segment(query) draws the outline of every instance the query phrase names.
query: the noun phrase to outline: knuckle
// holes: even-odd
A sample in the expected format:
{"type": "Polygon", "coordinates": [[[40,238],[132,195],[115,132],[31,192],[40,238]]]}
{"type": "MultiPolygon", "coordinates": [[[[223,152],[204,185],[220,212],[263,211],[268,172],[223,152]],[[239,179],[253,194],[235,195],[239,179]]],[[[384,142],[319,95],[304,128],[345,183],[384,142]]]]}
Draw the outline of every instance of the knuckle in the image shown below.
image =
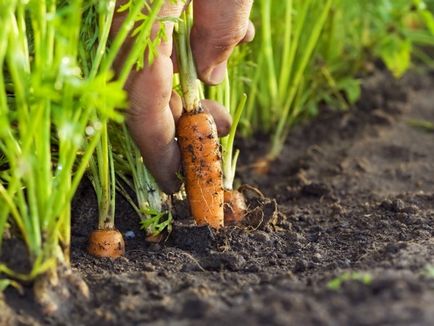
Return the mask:
{"type": "Polygon", "coordinates": [[[210,41],[214,47],[222,49],[226,49],[231,48],[238,44],[244,37],[246,33],[247,27],[243,26],[235,26],[230,29],[219,28],[217,31],[210,34],[210,41]]]}

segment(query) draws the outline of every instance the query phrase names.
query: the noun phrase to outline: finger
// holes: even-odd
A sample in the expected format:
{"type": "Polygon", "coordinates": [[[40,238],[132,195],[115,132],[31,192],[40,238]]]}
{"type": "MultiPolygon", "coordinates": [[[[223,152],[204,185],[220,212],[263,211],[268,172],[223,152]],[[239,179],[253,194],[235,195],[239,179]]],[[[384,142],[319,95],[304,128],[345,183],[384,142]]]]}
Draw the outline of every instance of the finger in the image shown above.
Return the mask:
{"type": "Polygon", "coordinates": [[[222,105],[217,102],[210,100],[201,100],[201,103],[204,110],[212,115],[216,124],[219,137],[224,137],[229,133],[231,126],[232,122],[232,118],[227,109],[222,105]]]}
{"type": "Polygon", "coordinates": [[[179,71],[178,62],[177,57],[176,48],[173,44],[173,48],[171,56],[172,61],[173,65],[173,71],[174,73],[178,73],[179,71]]]}
{"type": "Polygon", "coordinates": [[[249,20],[247,31],[244,37],[244,38],[239,42],[243,44],[252,42],[255,36],[255,28],[253,23],[249,20]]]}
{"type": "Polygon", "coordinates": [[[175,125],[181,116],[183,109],[182,100],[180,96],[176,91],[172,91],[172,94],[169,105],[175,122],[175,125]]]}
{"type": "MultiPolygon", "coordinates": [[[[180,156],[179,149],[175,140],[175,123],[172,111],[169,104],[172,93],[173,66],[171,62],[173,22],[165,22],[165,29],[166,39],[162,41],[157,50],[158,54],[151,65],[146,63],[144,68],[138,71],[134,69],[130,74],[125,87],[129,96],[129,108],[125,118],[132,136],[141,152],[144,162],[164,192],[169,193],[176,192],[179,188],[180,184],[176,175],[180,168],[180,156]]],[[[182,4],[167,1],[159,13],[160,17],[173,16],[178,17],[182,9],[182,4]]],[[[124,46],[114,65],[122,65],[134,40],[130,39],[124,46]]],[[[160,25],[156,24],[153,28],[153,38],[157,35],[160,25]]]]}
{"type": "Polygon", "coordinates": [[[241,42],[246,36],[249,26],[249,16],[253,0],[194,0],[193,4],[194,8],[194,24],[191,33],[191,44],[199,76],[201,80],[208,84],[214,85],[223,81],[225,76],[227,61],[235,46],[241,42]]]}

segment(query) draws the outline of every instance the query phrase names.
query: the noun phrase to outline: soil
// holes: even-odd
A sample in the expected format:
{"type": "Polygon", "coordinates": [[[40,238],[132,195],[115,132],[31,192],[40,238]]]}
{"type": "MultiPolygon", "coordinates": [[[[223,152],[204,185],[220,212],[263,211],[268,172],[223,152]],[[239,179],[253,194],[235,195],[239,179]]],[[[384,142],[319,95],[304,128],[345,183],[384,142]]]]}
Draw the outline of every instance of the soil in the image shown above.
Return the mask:
{"type": "Polygon", "coordinates": [[[249,208],[263,220],[254,228],[228,227],[216,234],[206,227],[192,227],[184,210],[178,208],[173,232],[165,243],[148,244],[139,229],[137,217],[127,204],[121,200],[117,208],[118,227],[124,233],[133,230],[134,238],[126,238],[126,256],[116,260],[94,258],[85,253],[87,237],[96,224],[97,208],[95,198],[88,182],[83,183],[74,201],[72,264],[73,270],[85,280],[91,291],[91,300],[70,300],[67,316],[44,317],[33,302],[30,287],[21,295],[11,288],[5,292],[0,323],[24,325],[209,325],[349,325],[433,325],[434,318],[434,134],[408,124],[413,118],[434,121],[434,77],[428,71],[412,72],[398,82],[382,72],[363,80],[362,100],[349,112],[338,112],[325,108],[317,118],[293,130],[289,137],[282,156],[272,164],[269,175],[257,175],[251,165],[266,151],[266,139],[260,136],[240,144],[243,156],[240,165],[239,181],[259,188],[268,199],[251,196],[249,208]]]}

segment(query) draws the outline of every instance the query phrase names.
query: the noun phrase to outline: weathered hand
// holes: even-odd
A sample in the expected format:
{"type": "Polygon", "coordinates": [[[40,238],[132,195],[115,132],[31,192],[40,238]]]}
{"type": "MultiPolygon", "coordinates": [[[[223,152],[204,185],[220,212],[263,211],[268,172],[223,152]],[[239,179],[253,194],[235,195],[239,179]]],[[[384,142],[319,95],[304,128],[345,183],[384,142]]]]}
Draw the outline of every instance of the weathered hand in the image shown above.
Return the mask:
{"type": "MultiPolygon", "coordinates": [[[[145,163],[164,192],[171,193],[177,191],[180,185],[176,174],[180,169],[180,153],[175,138],[175,125],[182,112],[182,104],[179,96],[172,92],[173,67],[172,56],[173,49],[172,38],[174,23],[166,21],[165,26],[167,39],[161,43],[158,49],[159,54],[151,65],[147,65],[141,71],[133,70],[130,74],[126,86],[130,104],[126,120],[132,136],[140,150],[145,163]]],[[[194,0],[194,23],[191,34],[191,44],[199,77],[205,83],[214,85],[224,81],[227,61],[235,46],[240,43],[252,40],[254,36],[254,28],[248,17],[254,0],[194,0]]],[[[203,101],[203,107],[212,114],[216,122],[220,137],[227,134],[230,128],[231,118],[226,109],[216,102],[210,101],[203,101]]],[[[167,0],[159,14],[160,17],[179,17],[184,5],[183,1],[174,2],[167,0]]],[[[115,67],[119,67],[127,55],[133,41],[131,38],[124,45],[120,54],[116,60],[115,67]]],[[[116,34],[126,14],[115,14],[112,30],[112,34],[116,34]]],[[[155,33],[159,29],[159,25],[154,27],[155,33]]]]}

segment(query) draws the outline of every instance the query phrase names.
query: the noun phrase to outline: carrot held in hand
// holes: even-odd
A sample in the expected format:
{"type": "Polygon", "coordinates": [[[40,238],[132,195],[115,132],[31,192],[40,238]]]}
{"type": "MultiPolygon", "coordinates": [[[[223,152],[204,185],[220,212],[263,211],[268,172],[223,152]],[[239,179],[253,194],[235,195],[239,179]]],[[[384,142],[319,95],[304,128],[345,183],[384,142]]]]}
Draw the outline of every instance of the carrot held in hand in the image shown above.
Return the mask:
{"type": "Polygon", "coordinates": [[[190,9],[186,9],[181,20],[178,22],[176,40],[180,78],[184,108],[184,112],[177,124],[177,135],[181,153],[187,195],[192,215],[198,225],[203,225],[207,224],[216,229],[220,228],[224,222],[223,203],[224,199],[220,147],[215,123],[211,115],[203,111],[200,105],[197,83],[197,75],[189,42],[190,21],[187,13],[190,9]]]}
{"type": "Polygon", "coordinates": [[[223,225],[223,203],[222,174],[220,158],[220,152],[216,126],[211,115],[207,113],[198,111],[200,112],[184,113],[180,118],[177,128],[178,140],[181,150],[181,154],[185,178],[185,185],[192,214],[198,225],[208,224],[216,229],[223,225]]]}

